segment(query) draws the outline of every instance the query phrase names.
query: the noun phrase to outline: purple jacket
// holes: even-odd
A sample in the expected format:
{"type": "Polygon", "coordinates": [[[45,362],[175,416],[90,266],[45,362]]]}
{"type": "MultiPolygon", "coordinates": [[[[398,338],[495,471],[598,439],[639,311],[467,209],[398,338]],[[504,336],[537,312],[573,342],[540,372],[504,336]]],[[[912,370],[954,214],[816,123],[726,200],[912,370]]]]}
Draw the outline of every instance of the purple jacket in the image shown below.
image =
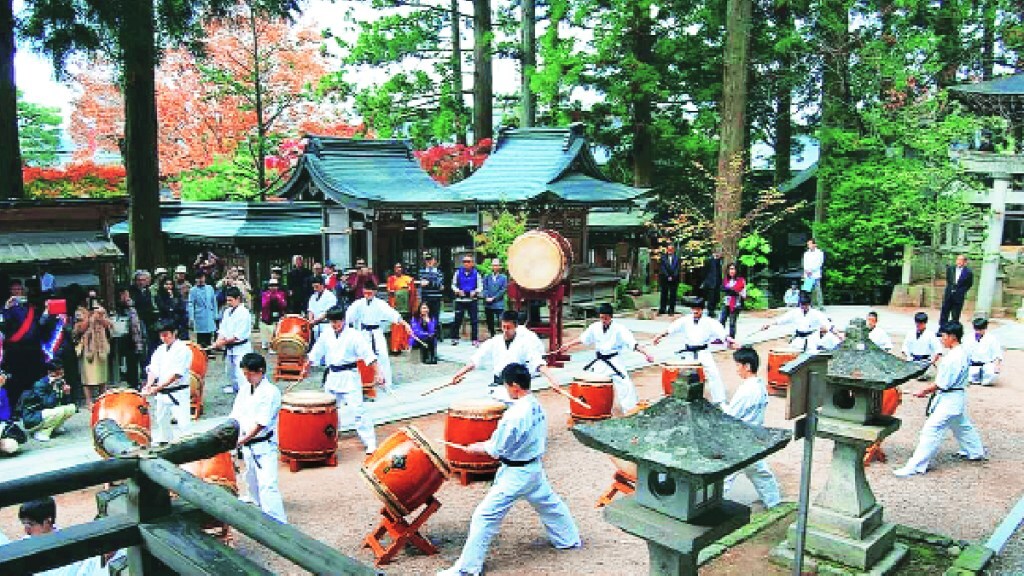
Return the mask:
{"type": "MultiPolygon", "coordinates": [[[[410,321],[410,325],[412,329],[412,335],[424,341],[435,338],[437,333],[437,320],[431,317],[428,324],[424,327],[420,318],[415,318],[410,321]]],[[[417,342],[410,336],[409,345],[411,346],[417,342]]]]}

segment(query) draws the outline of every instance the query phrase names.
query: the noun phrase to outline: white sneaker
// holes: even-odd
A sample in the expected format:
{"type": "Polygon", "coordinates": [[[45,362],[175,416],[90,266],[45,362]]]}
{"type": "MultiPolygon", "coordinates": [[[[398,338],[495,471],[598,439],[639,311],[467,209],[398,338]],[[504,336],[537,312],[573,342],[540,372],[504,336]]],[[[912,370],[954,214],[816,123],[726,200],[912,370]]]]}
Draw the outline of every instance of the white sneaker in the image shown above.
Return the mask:
{"type": "Polygon", "coordinates": [[[905,467],[904,468],[900,468],[893,471],[894,476],[898,477],[903,478],[909,477],[914,475],[923,474],[923,472],[919,472],[913,469],[905,467]]]}
{"type": "Polygon", "coordinates": [[[225,386],[222,388],[222,392],[226,394],[234,394],[235,392],[232,386],[228,385],[229,386],[225,386]]]}
{"type": "Polygon", "coordinates": [[[40,432],[36,432],[32,434],[34,439],[40,442],[49,442],[51,439],[50,435],[40,432]]]}

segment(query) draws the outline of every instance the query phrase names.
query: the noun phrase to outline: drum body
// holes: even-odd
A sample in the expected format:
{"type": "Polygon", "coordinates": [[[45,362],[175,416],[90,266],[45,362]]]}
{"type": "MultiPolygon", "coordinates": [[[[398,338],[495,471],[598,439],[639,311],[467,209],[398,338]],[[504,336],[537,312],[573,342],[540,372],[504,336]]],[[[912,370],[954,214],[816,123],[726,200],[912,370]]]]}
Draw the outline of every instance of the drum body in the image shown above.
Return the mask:
{"type": "Polygon", "coordinates": [[[884,416],[893,416],[902,402],[902,394],[898,386],[883,391],[881,397],[881,414],[884,416]]]}
{"type": "Polygon", "coordinates": [[[361,360],[357,360],[357,366],[361,381],[364,398],[376,398],[376,393],[374,381],[374,369],[361,360]]]}
{"type": "MultiPolygon", "coordinates": [[[[492,436],[506,408],[503,403],[489,399],[475,399],[455,401],[448,410],[445,426],[445,439],[449,442],[466,445],[487,440],[492,436]]],[[[498,469],[500,462],[486,454],[471,453],[446,445],[446,457],[451,468],[476,472],[493,472],[498,469]]]]}
{"type": "MultiPolygon", "coordinates": [[[[91,428],[95,426],[100,420],[111,419],[118,423],[130,439],[142,446],[149,446],[151,439],[151,422],[149,412],[149,401],[135,390],[119,389],[109,391],[100,396],[92,406],[91,419],[91,428]]],[[[94,438],[94,447],[99,454],[104,457],[110,457],[101,448],[102,438],[94,438]]]]}
{"type": "Polygon", "coordinates": [[[800,352],[795,350],[782,349],[769,351],[767,370],[767,383],[768,391],[776,395],[784,395],[789,386],[790,382],[789,377],[781,372],[781,367],[799,356],[800,352]]]}
{"type": "Polygon", "coordinates": [[[196,343],[189,341],[187,344],[192,353],[189,378],[190,382],[190,405],[193,418],[196,419],[203,413],[205,378],[208,368],[208,358],[205,351],[196,343]]]}
{"type": "Polygon", "coordinates": [[[430,500],[451,472],[446,462],[415,427],[407,425],[387,438],[363,464],[359,472],[388,509],[400,516],[407,516],[430,500]]]}
{"type": "Polygon", "coordinates": [[[534,291],[542,291],[550,289],[568,278],[573,258],[571,246],[565,238],[553,230],[540,229],[527,232],[517,237],[508,249],[508,269],[511,279],[522,288],[534,291]]]}
{"type": "Polygon", "coordinates": [[[674,383],[681,377],[692,383],[701,382],[705,382],[705,374],[703,366],[699,363],[695,361],[677,360],[669,360],[662,364],[662,377],[661,381],[664,394],[668,396],[672,394],[674,387],[674,383]]]}
{"type": "Polygon", "coordinates": [[[592,407],[587,408],[575,402],[569,401],[570,413],[573,419],[594,420],[603,420],[611,417],[615,396],[612,381],[610,377],[595,374],[591,372],[581,372],[576,375],[569,388],[569,392],[572,396],[583,400],[592,407]]]}
{"type": "Polygon", "coordinates": [[[275,335],[272,342],[273,349],[279,354],[285,356],[304,356],[307,352],[311,338],[311,325],[307,319],[298,315],[286,315],[279,321],[275,335]]]}
{"type": "Polygon", "coordinates": [[[212,457],[182,464],[180,467],[208,483],[224,487],[237,496],[238,490],[237,479],[232,459],[229,452],[222,452],[212,457]]]}
{"type": "Polygon", "coordinates": [[[335,397],[328,393],[312,391],[302,391],[284,394],[279,415],[279,437],[278,444],[282,457],[300,461],[318,461],[331,460],[338,448],[337,432],[338,418],[335,397]]]}

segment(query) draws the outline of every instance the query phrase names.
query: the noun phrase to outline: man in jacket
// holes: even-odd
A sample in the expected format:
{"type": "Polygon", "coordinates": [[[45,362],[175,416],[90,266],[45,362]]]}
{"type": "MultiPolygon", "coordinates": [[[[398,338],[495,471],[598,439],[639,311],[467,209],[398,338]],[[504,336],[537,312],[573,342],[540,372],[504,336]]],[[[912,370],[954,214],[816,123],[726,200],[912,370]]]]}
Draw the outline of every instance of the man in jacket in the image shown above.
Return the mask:
{"type": "Polygon", "coordinates": [[[721,254],[716,249],[706,261],[704,267],[701,288],[707,307],[706,312],[713,317],[715,314],[720,298],[723,282],[723,262],[721,254]]]}
{"type": "Polygon", "coordinates": [[[666,249],[665,253],[661,258],[659,268],[660,299],[659,304],[659,315],[669,314],[674,316],[677,297],[678,288],[680,281],[681,266],[679,258],[675,253],[675,246],[669,245],[666,249]]]}
{"type": "Polygon", "coordinates": [[[946,275],[946,284],[939,319],[940,328],[950,322],[959,322],[966,295],[973,285],[973,272],[967,265],[966,255],[961,254],[956,257],[955,266],[947,266],[946,275]]]}
{"type": "Polygon", "coordinates": [[[25,430],[33,434],[33,438],[41,442],[47,442],[58,428],[74,415],[76,408],[70,401],[71,387],[65,382],[62,364],[55,362],[46,363],[47,376],[37,381],[31,388],[22,395],[19,408],[25,430]]]}
{"type": "Polygon", "coordinates": [[[420,299],[428,305],[431,317],[438,321],[441,308],[441,303],[443,294],[444,280],[443,274],[438,267],[435,257],[431,254],[425,254],[425,267],[419,271],[417,282],[420,286],[420,299]]]}
{"type": "Polygon", "coordinates": [[[196,334],[196,342],[203,347],[208,347],[212,342],[213,334],[216,330],[216,317],[218,308],[213,287],[208,284],[206,274],[200,271],[195,278],[195,286],[189,291],[188,300],[188,312],[189,320],[196,334]]]}
{"type": "Polygon", "coordinates": [[[483,278],[483,288],[484,308],[489,336],[493,337],[496,333],[495,325],[500,319],[505,307],[505,297],[507,292],[508,282],[507,276],[501,272],[502,268],[501,260],[494,258],[491,263],[491,273],[483,278]]]}

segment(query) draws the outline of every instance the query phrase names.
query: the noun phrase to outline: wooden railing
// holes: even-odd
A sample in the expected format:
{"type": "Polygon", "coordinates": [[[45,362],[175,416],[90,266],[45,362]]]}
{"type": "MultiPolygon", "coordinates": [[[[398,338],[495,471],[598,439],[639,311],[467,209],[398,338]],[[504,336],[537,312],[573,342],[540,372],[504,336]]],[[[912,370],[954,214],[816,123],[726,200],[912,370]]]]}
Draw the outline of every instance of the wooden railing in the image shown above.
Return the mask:
{"type": "Polygon", "coordinates": [[[231,420],[200,436],[191,437],[159,449],[142,448],[130,440],[113,420],[103,420],[94,428],[94,437],[113,458],[0,483],[0,508],[112,482],[123,482],[128,486],[127,511],[44,535],[21,540],[0,547],[0,574],[25,574],[47,570],[127,547],[128,565],[131,576],[189,574],[218,576],[274,574],[270,571],[204,532],[199,525],[210,517],[227,524],[313,574],[374,575],[377,571],[290,526],[277,522],[254,507],[242,503],[226,490],[198,479],[177,465],[210,457],[234,448],[239,425],[231,420]],[[172,502],[171,492],[179,496],[172,502]]]}

